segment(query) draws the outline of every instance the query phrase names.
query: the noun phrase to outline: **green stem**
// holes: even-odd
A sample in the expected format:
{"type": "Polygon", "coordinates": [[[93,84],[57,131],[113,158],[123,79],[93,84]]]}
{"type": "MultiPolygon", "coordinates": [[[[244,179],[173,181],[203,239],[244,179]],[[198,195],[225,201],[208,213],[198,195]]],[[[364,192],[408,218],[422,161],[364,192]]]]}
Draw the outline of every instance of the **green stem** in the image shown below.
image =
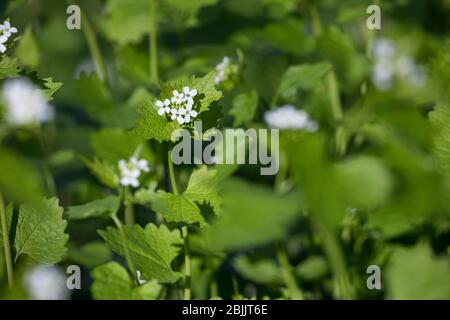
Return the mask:
{"type": "Polygon", "coordinates": [[[132,260],[128,246],[128,244],[126,234],[122,224],[119,219],[115,216],[112,217],[112,218],[118,229],[120,233],[122,239],[122,243],[126,260],[127,260],[128,267],[132,276],[133,282],[136,284],[138,284],[137,278],[137,274],[136,269],[132,260]]]}
{"type": "Polygon", "coordinates": [[[124,214],[125,221],[125,225],[129,227],[132,227],[135,223],[134,208],[132,203],[130,200],[130,191],[128,187],[127,186],[124,190],[125,196],[124,206],[125,204],[125,216],[124,214]]]}
{"type": "Polygon", "coordinates": [[[187,226],[183,226],[181,230],[182,231],[182,235],[184,242],[184,247],[185,267],[184,288],[184,300],[190,300],[191,298],[191,260],[190,245],[188,235],[188,230],[187,226]]]}
{"type": "Polygon", "coordinates": [[[82,18],[81,22],[83,31],[89,48],[91,55],[95,65],[97,75],[101,81],[105,81],[107,74],[106,68],[96,37],[88,18],[86,14],[82,14],[82,18]]]}
{"type": "Polygon", "coordinates": [[[7,223],[6,214],[3,197],[0,191],[0,220],[3,239],[4,254],[6,263],[7,275],[9,288],[12,288],[14,281],[13,265],[12,261],[10,248],[9,235],[7,223]]]}
{"type": "Polygon", "coordinates": [[[171,160],[171,150],[169,150],[168,153],[168,162],[169,174],[172,190],[175,195],[178,195],[178,190],[174,172],[173,162],[171,160]]]}
{"type": "Polygon", "coordinates": [[[293,274],[292,270],[292,266],[290,264],[284,244],[279,244],[277,250],[277,259],[279,264],[281,268],[282,276],[285,284],[289,290],[291,294],[292,300],[303,300],[304,298],[302,293],[293,274]]]}
{"type": "Polygon", "coordinates": [[[37,131],[37,134],[42,152],[44,156],[43,172],[46,186],[48,194],[51,196],[56,196],[57,192],[54,180],[52,175],[51,172],[50,166],[48,164],[49,151],[47,143],[41,126],[40,125],[37,131]]]}
{"type": "MultiPolygon", "coordinates": [[[[343,114],[341,101],[339,93],[339,87],[336,76],[334,70],[329,71],[325,78],[325,84],[327,88],[328,93],[331,107],[331,111],[335,122],[337,126],[336,131],[336,146],[337,152],[340,156],[345,153],[347,148],[346,144],[345,131],[343,125],[342,127],[343,114]]],[[[318,36],[322,33],[323,29],[319,14],[318,13],[316,8],[312,5],[310,8],[310,13],[312,20],[313,29],[316,36],[318,36]]]]}
{"type": "Polygon", "coordinates": [[[334,292],[335,296],[339,299],[354,299],[354,292],[350,282],[350,278],[347,272],[347,268],[345,260],[344,255],[338,241],[331,231],[326,228],[318,223],[315,223],[315,227],[321,239],[323,248],[331,266],[334,277],[334,292]]]}
{"type": "Polygon", "coordinates": [[[150,0],[150,19],[149,42],[150,66],[151,81],[155,84],[158,84],[159,80],[158,69],[158,63],[157,40],[157,0],[150,0]]]}
{"type": "MultiPolygon", "coordinates": [[[[190,245],[188,235],[188,229],[186,225],[181,228],[181,233],[183,238],[184,244],[185,269],[184,294],[184,300],[191,300],[191,260],[190,245]]],[[[171,152],[169,149],[168,156],[168,163],[169,173],[171,184],[172,190],[175,195],[179,194],[174,172],[173,162],[171,160],[171,152]]]]}

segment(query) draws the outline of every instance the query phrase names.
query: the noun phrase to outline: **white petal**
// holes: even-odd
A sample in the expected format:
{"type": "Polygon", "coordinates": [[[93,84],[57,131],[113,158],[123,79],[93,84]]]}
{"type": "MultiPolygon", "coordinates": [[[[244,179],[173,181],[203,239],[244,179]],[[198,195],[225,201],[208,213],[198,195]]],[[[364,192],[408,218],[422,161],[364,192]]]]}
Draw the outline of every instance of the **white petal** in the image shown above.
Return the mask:
{"type": "Polygon", "coordinates": [[[156,106],[160,108],[163,107],[164,107],[164,103],[162,101],[158,100],[157,100],[155,104],[156,106]]]}
{"type": "Polygon", "coordinates": [[[188,86],[184,86],[186,87],[183,87],[183,90],[184,94],[189,95],[190,93],[190,88],[188,86]]]}
{"type": "Polygon", "coordinates": [[[165,108],[159,108],[158,110],[158,114],[161,116],[163,116],[166,112],[165,108]]]}
{"type": "Polygon", "coordinates": [[[2,53],[6,52],[7,49],[6,46],[5,46],[2,44],[0,44],[0,52],[2,53]]]}
{"type": "Polygon", "coordinates": [[[167,106],[171,105],[169,104],[171,103],[169,99],[165,99],[164,101],[164,105],[167,106]]]}
{"type": "Polygon", "coordinates": [[[179,116],[178,115],[177,120],[180,125],[184,123],[184,118],[181,116],[179,116]]]}
{"type": "Polygon", "coordinates": [[[17,33],[18,32],[17,28],[14,27],[10,29],[10,32],[13,33],[17,33]]]}
{"type": "Polygon", "coordinates": [[[178,111],[178,114],[181,115],[185,115],[186,113],[186,109],[182,108],[181,107],[178,111]]]}
{"type": "Polygon", "coordinates": [[[198,91],[195,89],[193,89],[190,93],[191,96],[194,97],[198,94],[198,91]]]}
{"type": "Polygon", "coordinates": [[[189,112],[189,115],[194,118],[197,117],[198,114],[197,111],[193,110],[189,112]]]}
{"type": "Polygon", "coordinates": [[[178,117],[174,114],[171,115],[171,120],[174,120],[178,117]]]}
{"type": "Polygon", "coordinates": [[[188,113],[186,116],[185,114],[184,121],[185,123],[189,123],[191,121],[190,116],[188,113]]]}
{"type": "Polygon", "coordinates": [[[171,110],[170,107],[166,106],[168,107],[165,107],[164,109],[166,113],[170,113],[171,110]]]}
{"type": "Polygon", "coordinates": [[[172,108],[171,111],[172,115],[177,115],[178,114],[178,110],[174,108],[172,108]]]}

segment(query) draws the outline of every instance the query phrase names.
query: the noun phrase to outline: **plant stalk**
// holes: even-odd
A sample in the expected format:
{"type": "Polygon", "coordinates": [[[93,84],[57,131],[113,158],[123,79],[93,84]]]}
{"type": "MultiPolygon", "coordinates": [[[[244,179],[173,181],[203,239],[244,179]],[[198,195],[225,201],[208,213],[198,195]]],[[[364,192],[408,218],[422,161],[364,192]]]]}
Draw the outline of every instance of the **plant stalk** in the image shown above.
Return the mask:
{"type": "Polygon", "coordinates": [[[0,191],[0,219],[3,241],[4,253],[6,265],[8,284],[9,288],[12,288],[14,281],[13,263],[12,260],[10,248],[9,235],[6,216],[6,212],[3,197],[0,191]]]}
{"type": "Polygon", "coordinates": [[[90,52],[95,65],[97,75],[102,82],[106,81],[107,75],[106,67],[99,47],[98,42],[87,15],[83,14],[81,19],[82,27],[88,46],[90,52]]]}
{"type": "Polygon", "coordinates": [[[150,71],[151,79],[152,83],[157,84],[159,83],[158,66],[157,38],[157,31],[158,26],[157,19],[157,0],[149,0],[150,16],[149,44],[150,64],[150,71]]]}
{"type": "Polygon", "coordinates": [[[125,199],[124,203],[125,207],[125,212],[124,216],[125,224],[126,226],[131,227],[135,224],[135,220],[133,203],[130,200],[130,191],[128,187],[127,186],[124,190],[125,196],[124,194],[125,199]]]}
{"type": "Polygon", "coordinates": [[[279,243],[277,250],[277,259],[279,264],[281,268],[282,276],[285,283],[291,294],[292,300],[303,300],[304,298],[302,293],[293,274],[291,265],[288,258],[285,246],[283,243],[279,243]]]}
{"type": "Polygon", "coordinates": [[[122,224],[118,218],[114,215],[112,218],[118,229],[120,233],[122,239],[122,243],[126,260],[127,260],[128,267],[132,276],[133,282],[136,284],[138,284],[137,278],[137,274],[136,269],[133,262],[131,258],[131,255],[129,250],[128,245],[126,234],[122,224]]]}

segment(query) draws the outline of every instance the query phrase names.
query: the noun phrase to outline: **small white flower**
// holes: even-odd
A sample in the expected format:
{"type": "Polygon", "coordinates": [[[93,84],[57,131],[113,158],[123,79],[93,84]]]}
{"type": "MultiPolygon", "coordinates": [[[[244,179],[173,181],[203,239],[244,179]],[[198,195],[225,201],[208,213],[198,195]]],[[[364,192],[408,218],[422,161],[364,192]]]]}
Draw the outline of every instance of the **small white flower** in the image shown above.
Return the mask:
{"type": "Polygon", "coordinates": [[[216,65],[215,69],[217,73],[214,79],[215,84],[217,85],[224,81],[226,77],[226,71],[230,66],[230,60],[226,55],[218,65],[216,65]]]}
{"type": "Polygon", "coordinates": [[[386,39],[378,39],[374,41],[373,50],[374,57],[376,60],[385,59],[389,59],[393,57],[395,55],[396,51],[395,45],[394,45],[393,41],[386,39]]]}
{"type": "Polygon", "coordinates": [[[3,96],[6,107],[6,120],[13,125],[35,124],[50,121],[54,116],[53,107],[47,103],[47,99],[43,92],[29,80],[25,78],[17,78],[19,79],[8,80],[4,83],[3,90],[3,96]]]}
{"type": "Polygon", "coordinates": [[[133,155],[128,162],[123,159],[119,161],[118,165],[120,173],[120,184],[123,186],[131,186],[137,188],[140,184],[138,179],[142,172],[149,172],[150,170],[149,166],[147,161],[143,159],[139,159],[133,155]]]}
{"type": "Polygon", "coordinates": [[[23,285],[25,290],[28,294],[29,298],[33,300],[66,300],[70,298],[70,292],[67,288],[66,279],[66,275],[58,268],[54,266],[50,266],[38,265],[27,270],[24,276],[23,285]]]}
{"type": "Polygon", "coordinates": [[[140,160],[133,156],[134,157],[131,157],[130,161],[134,167],[141,171],[148,172],[150,171],[147,160],[143,159],[140,159],[140,160]]]}
{"type": "Polygon", "coordinates": [[[266,122],[271,128],[278,129],[286,129],[303,130],[311,132],[317,131],[319,127],[317,122],[310,118],[309,114],[302,110],[297,110],[294,106],[290,105],[286,105],[273,110],[269,111],[265,113],[264,117],[266,122]]]}
{"type": "Polygon", "coordinates": [[[0,36],[0,52],[2,53],[6,52],[7,48],[5,45],[5,43],[6,43],[8,39],[9,38],[4,35],[0,36]]]}
{"type": "Polygon", "coordinates": [[[376,62],[373,68],[371,76],[372,81],[377,88],[382,91],[386,91],[392,88],[394,83],[395,75],[395,68],[390,61],[386,60],[381,60],[376,62]]]}
{"type": "Polygon", "coordinates": [[[180,93],[176,90],[173,91],[173,96],[171,100],[173,102],[171,103],[180,104],[184,102],[184,94],[182,93],[180,93]]]}
{"type": "Polygon", "coordinates": [[[0,24],[0,32],[3,32],[3,35],[7,37],[8,39],[13,33],[17,33],[18,32],[17,28],[11,26],[9,21],[5,21],[1,26],[0,24]]]}

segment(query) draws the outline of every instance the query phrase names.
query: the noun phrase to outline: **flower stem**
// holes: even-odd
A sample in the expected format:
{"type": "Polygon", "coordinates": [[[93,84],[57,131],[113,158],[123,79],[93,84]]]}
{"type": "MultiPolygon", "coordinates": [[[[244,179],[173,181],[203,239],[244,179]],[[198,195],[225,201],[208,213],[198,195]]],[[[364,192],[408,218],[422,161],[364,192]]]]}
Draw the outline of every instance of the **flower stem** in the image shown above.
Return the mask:
{"type": "MultiPolygon", "coordinates": [[[[346,140],[344,127],[342,126],[343,114],[341,101],[339,93],[339,86],[337,80],[336,75],[333,69],[329,72],[328,72],[325,78],[325,84],[327,88],[328,93],[331,107],[331,111],[335,122],[337,126],[336,131],[336,149],[338,154],[341,155],[345,153],[347,148],[347,144],[346,140]]],[[[316,8],[312,5],[310,8],[310,15],[312,20],[312,24],[315,35],[318,36],[322,33],[323,29],[319,14],[318,13],[316,8]]]]}
{"type": "Polygon", "coordinates": [[[125,200],[124,199],[125,212],[124,216],[125,220],[125,225],[129,227],[132,227],[135,223],[134,208],[132,203],[130,199],[130,191],[128,187],[127,186],[124,190],[125,196],[124,194],[125,200]]]}
{"type": "Polygon", "coordinates": [[[277,249],[277,260],[280,265],[283,279],[285,283],[291,294],[292,300],[303,300],[304,298],[302,293],[292,272],[292,267],[290,264],[284,244],[280,243],[277,249]]]}
{"type": "Polygon", "coordinates": [[[41,125],[37,130],[37,134],[42,152],[44,156],[43,173],[47,190],[48,194],[51,196],[56,196],[57,192],[55,184],[54,179],[51,173],[50,167],[48,164],[49,151],[47,143],[41,125]]]}
{"type": "Polygon", "coordinates": [[[9,237],[6,214],[3,197],[0,191],[0,220],[3,239],[4,254],[6,263],[7,275],[9,288],[12,288],[14,281],[13,265],[11,255],[9,237]]]}
{"type": "Polygon", "coordinates": [[[173,162],[171,160],[171,150],[169,150],[168,153],[168,164],[169,174],[171,185],[172,190],[175,195],[178,195],[178,190],[174,172],[173,162]]]}
{"type": "Polygon", "coordinates": [[[323,248],[331,266],[334,276],[334,292],[335,296],[339,299],[354,299],[354,292],[350,282],[350,278],[348,274],[346,265],[344,255],[338,241],[331,231],[325,227],[318,223],[315,223],[315,228],[320,236],[322,243],[323,248]]]}
{"type": "MultiPolygon", "coordinates": [[[[184,285],[184,300],[191,300],[191,258],[190,245],[188,235],[188,229],[186,225],[181,228],[181,232],[184,243],[185,270],[184,285]]],[[[169,173],[171,184],[172,190],[175,195],[179,194],[174,172],[173,162],[171,160],[171,152],[169,149],[168,156],[168,163],[169,173]]]]}
{"type": "Polygon", "coordinates": [[[89,49],[96,68],[96,72],[100,80],[104,82],[107,76],[106,67],[101,53],[99,47],[96,37],[89,20],[86,14],[82,14],[82,18],[81,20],[82,26],[89,49]]]}
{"type": "Polygon", "coordinates": [[[187,226],[183,226],[181,230],[183,239],[184,240],[185,266],[184,288],[184,300],[190,300],[191,298],[191,260],[190,245],[188,235],[188,230],[187,226]]]}
{"type": "Polygon", "coordinates": [[[151,80],[154,84],[158,84],[159,80],[158,71],[158,63],[157,40],[157,29],[158,25],[157,20],[157,0],[149,0],[150,8],[150,23],[149,38],[150,70],[151,80]]]}
{"type": "Polygon", "coordinates": [[[132,276],[133,281],[136,285],[137,283],[137,274],[133,261],[132,261],[128,245],[126,234],[122,224],[118,218],[114,215],[112,218],[118,229],[120,233],[122,239],[122,243],[126,260],[127,260],[128,267],[132,276]]]}

